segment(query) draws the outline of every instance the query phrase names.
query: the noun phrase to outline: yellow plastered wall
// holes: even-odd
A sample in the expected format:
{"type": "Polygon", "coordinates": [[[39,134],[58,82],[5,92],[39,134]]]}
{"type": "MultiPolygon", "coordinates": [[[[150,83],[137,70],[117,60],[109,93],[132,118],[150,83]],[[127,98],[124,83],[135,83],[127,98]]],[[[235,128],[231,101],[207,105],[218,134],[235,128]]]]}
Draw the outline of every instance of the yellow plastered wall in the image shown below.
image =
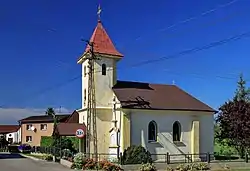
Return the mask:
{"type": "Polygon", "coordinates": [[[122,120],[121,128],[122,126],[121,133],[121,151],[124,152],[124,150],[130,146],[130,136],[131,138],[130,132],[131,128],[130,130],[130,115],[128,114],[123,113],[122,116],[121,122],[122,120]]]}
{"type": "MultiPolygon", "coordinates": [[[[191,138],[191,150],[192,154],[199,154],[199,153],[200,149],[199,151],[200,138],[199,134],[200,130],[200,122],[197,120],[196,120],[192,122],[191,138]]],[[[200,157],[197,155],[193,155],[192,157],[193,159],[198,158],[200,157]]]]}

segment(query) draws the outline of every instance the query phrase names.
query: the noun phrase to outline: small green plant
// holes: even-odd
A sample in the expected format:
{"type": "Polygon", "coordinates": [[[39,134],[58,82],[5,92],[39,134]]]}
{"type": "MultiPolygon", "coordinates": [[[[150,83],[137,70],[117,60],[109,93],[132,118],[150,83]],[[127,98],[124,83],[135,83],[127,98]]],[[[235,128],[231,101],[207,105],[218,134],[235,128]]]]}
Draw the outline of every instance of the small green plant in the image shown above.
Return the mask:
{"type": "Polygon", "coordinates": [[[197,170],[210,170],[210,167],[208,163],[202,162],[200,163],[195,163],[194,168],[197,170]]]}
{"type": "Polygon", "coordinates": [[[117,165],[113,163],[106,160],[102,160],[104,161],[100,161],[99,160],[97,169],[99,170],[100,168],[100,170],[111,171],[122,171],[123,169],[117,165]]]}
{"type": "Polygon", "coordinates": [[[167,166],[166,171],[174,171],[174,168],[173,168],[169,166],[167,166]]]}
{"type": "Polygon", "coordinates": [[[128,147],[124,152],[122,158],[123,165],[124,164],[137,164],[148,163],[152,163],[152,160],[150,152],[145,149],[145,148],[141,146],[136,146],[135,145],[128,147]]]}
{"type": "Polygon", "coordinates": [[[210,167],[208,163],[204,162],[199,162],[201,163],[197,163],[185,164],[187,165],[181,164],[179,165],[175,168],[173,168],[169,166],[166,169],[166,171],[193,171],[206,170],[210,170],[210,167]]]}
{"type": "Polygon", "coordinates": [[[82,169],[83,166],[85,161],[85,155],[82,153],[77,153],[73,160],[73,166],[71,166],[77,169],[82,169]]]}
{"type": "Polygon", "coordinates": [[[150,163],[145,163],[147,164],[142,164],[140,167],[140,171],[156,171],[156,168],[154,164],[150,163]]]}
{"type": "Polygon", "coordinates": [[[43,160],[52,161],[53,159],[53,155],[49,154],[44,154],[42,157],[43,160]]]}
{"type": "Polygon", "coordinates": [[[181,164],[177,166],[175,170],[182,171],[188,171],[189,166],[187,164],[186,166],[183,164],[181,164]]]}

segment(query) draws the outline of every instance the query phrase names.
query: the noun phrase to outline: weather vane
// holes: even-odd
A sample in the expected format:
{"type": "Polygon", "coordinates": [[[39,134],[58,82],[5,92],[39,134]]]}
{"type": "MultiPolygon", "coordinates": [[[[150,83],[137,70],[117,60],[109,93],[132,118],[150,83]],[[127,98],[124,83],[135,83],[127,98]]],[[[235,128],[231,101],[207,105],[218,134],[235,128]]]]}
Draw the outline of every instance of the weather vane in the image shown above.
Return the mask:
{"type": "Polygon", "coordinates": [[[98,15],[98,19],[100,22],[101,18],[101,13],[102,11],[100,3],[99,3],[97,15],[98,15]]]}

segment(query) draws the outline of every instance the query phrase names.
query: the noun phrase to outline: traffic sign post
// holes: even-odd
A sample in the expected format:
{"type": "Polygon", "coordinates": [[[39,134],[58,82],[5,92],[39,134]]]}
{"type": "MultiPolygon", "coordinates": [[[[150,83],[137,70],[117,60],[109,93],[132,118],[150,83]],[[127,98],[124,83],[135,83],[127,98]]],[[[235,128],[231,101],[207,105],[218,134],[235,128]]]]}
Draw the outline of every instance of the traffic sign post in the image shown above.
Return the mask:
{"type": "Polygon", "coordinates": [[[83,129],[77,129],[75,135],[77,136],[75,137],[82,138],[85,136],[85,133],[83,129]]]}
{"type": "Polygon", "coordinates": [[[83,152],[83,139],[82,139],[85,135],[85,134],[84,130],[79,128],[80,129],[77,129],[75,133],[76,137],[80,138],[79,139],[79,152],[83,152]]]}

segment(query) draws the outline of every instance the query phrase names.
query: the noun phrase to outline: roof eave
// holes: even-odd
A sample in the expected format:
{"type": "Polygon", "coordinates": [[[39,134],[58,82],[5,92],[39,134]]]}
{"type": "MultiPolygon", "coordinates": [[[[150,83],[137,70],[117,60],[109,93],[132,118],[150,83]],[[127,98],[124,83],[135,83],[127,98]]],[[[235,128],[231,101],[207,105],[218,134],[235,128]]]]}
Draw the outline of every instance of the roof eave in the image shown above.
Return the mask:
{"type": "MultiPolygon", "coordinates": [[[[95,52],[96,55],[100,55],[104,57],[110,58],[114,58],[118,60],[122,59],[124,56],[121,54],[111,54],[99,52],[95,52]]],[[[87,55],[90,54],[88,52],[84,52],[79,58],[77,61],[77,64],[82,64],[87,59],[87,55]]]]}
{"type": "Polygon", "coordinates": [[[132,108],[124,106],[122,107],[121,108],[121,109],[125,109],[136,110],[156,110],[160,111],[158,110],[173,111],[187,111],[202,112],[210,112],[215,114],[219,111],[217,111],[213,109],[209,110],[211,109],[182,109],[170,108],[166,109],[162,108],[132,108]]]}

